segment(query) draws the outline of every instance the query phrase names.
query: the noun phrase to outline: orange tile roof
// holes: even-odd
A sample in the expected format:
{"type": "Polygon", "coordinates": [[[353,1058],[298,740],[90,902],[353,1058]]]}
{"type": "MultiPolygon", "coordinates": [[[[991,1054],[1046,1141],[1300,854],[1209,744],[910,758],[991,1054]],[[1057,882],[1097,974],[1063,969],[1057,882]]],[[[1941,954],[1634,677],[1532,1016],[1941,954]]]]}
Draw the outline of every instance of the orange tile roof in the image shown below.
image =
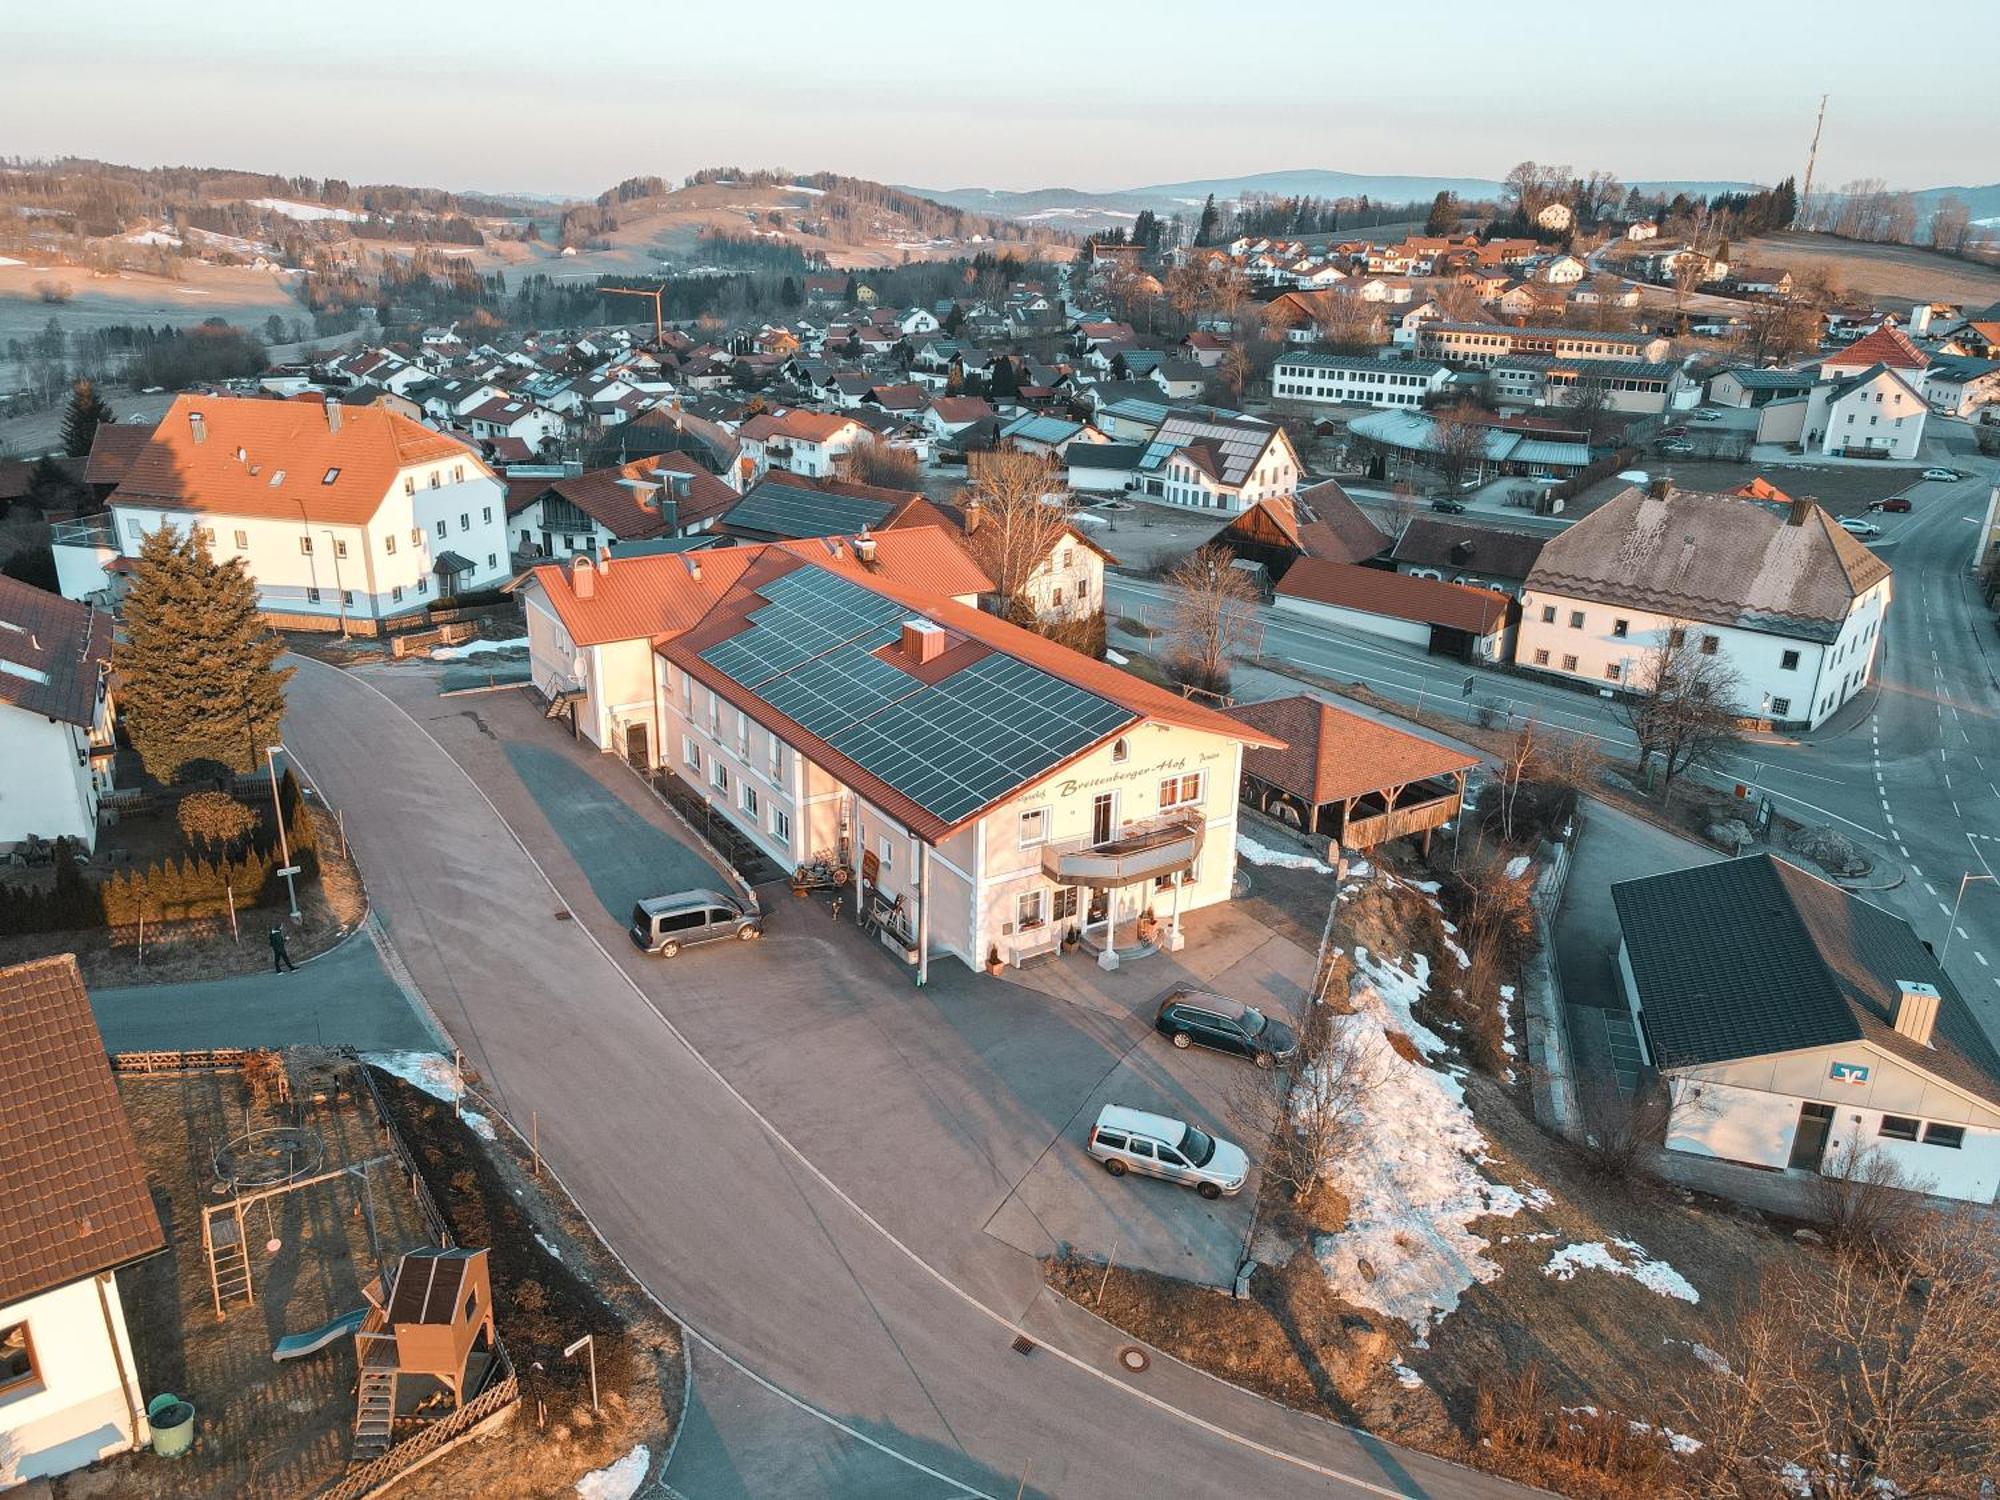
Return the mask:
{"type": "Polygon", "coordinates": [[[0,970],[0,1073],[8,1082],[0,1097],[0,1304],[13,1303],[152,1253],[165,1245],[162,1229],[75,958],[67,953],[0,970]]]}
{"type": "Polygon", "coordinates": [[[1275,589],[1277,594],[1362,612],[1458,629],[1482,636],[1503,628],[1513,601],[1506,595],[1493,590],[1398,574],[1380,569],[1304,556],[1293,563],[1275,589]]]}
{"type": "Polygon", "coordinates": [[[88,729],[95,721],[100,677],[109,666],[113,648],[113,620],[109,613],[5,576],[0,576],[0,703],[88,729]]]}
{"type": "Polygon", "coordinates": [[[403,467],[428,462],[462,462],[478,474],[492,475],[471,447],[381,406],[349,407],[247,398],[183,395],[176,398],[143,450],[134,458],[111,500],[205,513],[299,519],[301,504],[311,522],[363,525],[376,515],[403,467]],[[341,416],[338,431],[328,421],[336,411],[341,416]]]}
{"type": "Polygon", "coordinates": [[[1923,370],[1930,360],[1900,329],[1889,323],[1884,323],[1842,350],[1826,356],[1822,365],[1847,366],[1866,366],[1878,363],[1901,370],[1923,370]]]}
{"type": "Polygon", "coordinates": [[[838,538],[714,547],[693,553],[619,557],[592,578],[590,599],[576,595],[570,564],[552,563],[537,566],[530,574],[576,644],[588,646],[635,639],[659,641],[692,629],[768,554],[782,554],[815,562],[851,578],[894,576],[935,595],[987,593],[994,584],[942,525],[876,533],[876,562],[871,568],[854,561],[851,541],[838,538]]]}
{"type": "Polygon", "coordinates": [[[1480,758],[1301,694],[1258,703],[1237,705],[1223,711],[1230,717],[1285,741],[1283,749],[1251,748],[1245,752],[1244,773],[1302,797],[1315,806],[1470,769],[1480,758]]]}
{"type": "Polygon", "coordinates": [[[96,428],[86,465],[84,480],[93,486],[116,485],[124,478],[134,458],[143,450],[153,431],[153,425],[145,423],[102,423],[96,428]]]}
{"type": "Polygon", "coordinates": [[[857,425],[848,417],[802,410],[794,410],[779,414],[762,413],[743,423],[738,435],[747,439],[766,440],[787,438],[814,443],[824,443],[836,437],[847,427],[857,425]]]}

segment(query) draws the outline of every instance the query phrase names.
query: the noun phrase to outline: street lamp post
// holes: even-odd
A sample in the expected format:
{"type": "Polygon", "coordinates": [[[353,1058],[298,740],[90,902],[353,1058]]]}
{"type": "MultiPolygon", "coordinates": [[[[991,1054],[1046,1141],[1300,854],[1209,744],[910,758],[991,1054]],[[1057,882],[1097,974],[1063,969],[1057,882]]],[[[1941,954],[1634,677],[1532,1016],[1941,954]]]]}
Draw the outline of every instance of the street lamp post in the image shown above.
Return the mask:
{"type": "Polygon", "coordinates": [[[284,813],[279,794],[279,786],[274,757],[286,748],[281,744],[265,746],[272,791],[274,810],[281,847],[282,871],[287,883],[290,915],[295,924],[302,918],[297,901],[295,879],[299,869],[291,862],[284,813]]]}
{"type": "Polygon", "coordinates": [[[1938,962],[1941,969],[1957,928],[1957,921],[1960,907],[1969,884],[1981,881],[2000,883],[2000,877],[1987,873],[1967,872],[1962,878],[1954,902],[1949,926],[1938,955],[1938,962]]]}

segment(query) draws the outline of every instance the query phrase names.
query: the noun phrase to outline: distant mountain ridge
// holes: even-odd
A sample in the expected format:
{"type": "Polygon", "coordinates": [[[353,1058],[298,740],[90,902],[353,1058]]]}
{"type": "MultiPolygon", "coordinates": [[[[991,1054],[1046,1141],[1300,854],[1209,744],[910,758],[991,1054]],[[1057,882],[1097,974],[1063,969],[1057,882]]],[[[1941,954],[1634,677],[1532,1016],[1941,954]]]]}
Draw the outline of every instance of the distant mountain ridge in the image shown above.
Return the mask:
{"type": "MultiPolygon", "coordinates": [[[[1233,176],[1160,183],[1102,192],[1055,186],[1021,191],[985,188],[907,189],[938,202],[996,217],[1026,220],[1077,231],[1114,227],[1148,209],[1161,216],[1198,209],[1210,193],[1223,203],[1253,195],[1352,198],[1364,195],[1377,204],[1426,203],[1440,191],[1450,191],[1467,200],[1495,199],[1504,189],[1499,180],[1468,177],[1354,173],[1329,169],[1290,169],[1233,176]]],[[[1921,215],[1927,215],[1941,196],[1954,195],[1966,201],[1974,220],[2000,215],[2000,183],[1981,186],[1951,186],[1913,190],[1921,215]]],[[[1645,194],[1705,196],[1754,190],[1767,184],[1725,179],[1642,179],[1627,183],[1645,194]]]]}

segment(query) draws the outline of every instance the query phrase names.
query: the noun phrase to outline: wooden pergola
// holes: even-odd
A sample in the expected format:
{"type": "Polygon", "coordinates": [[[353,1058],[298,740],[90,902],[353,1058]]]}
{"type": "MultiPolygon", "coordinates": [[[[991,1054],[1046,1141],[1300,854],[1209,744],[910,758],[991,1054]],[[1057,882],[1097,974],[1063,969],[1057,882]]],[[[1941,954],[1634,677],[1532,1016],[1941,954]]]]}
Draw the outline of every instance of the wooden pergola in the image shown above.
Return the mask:
{"type": "Polygon", "coordinates": [[[1226,709],[1231,716],[1286,741],[1285,750],[1246,749],[1243,764],[1243,799],[1258,812],[1347,848],[1367,849],[1393,838],[1419,836],[1427,852],[1432,831],[1459,815],[1470,770],[1478,763],[1478,757],[1303,694],[1226,709]]]}

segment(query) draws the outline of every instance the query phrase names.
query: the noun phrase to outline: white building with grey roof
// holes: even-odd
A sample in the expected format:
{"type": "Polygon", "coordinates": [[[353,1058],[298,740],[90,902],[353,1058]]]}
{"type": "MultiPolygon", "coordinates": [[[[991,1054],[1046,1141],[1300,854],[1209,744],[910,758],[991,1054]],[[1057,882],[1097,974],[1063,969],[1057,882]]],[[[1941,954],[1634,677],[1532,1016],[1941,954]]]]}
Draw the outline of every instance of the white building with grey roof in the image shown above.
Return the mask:
{"type": "Polygon", "coordinates": [[[1892,598],[1892,569],[1810,500],[1773,503],[1735,495],[1681,491],[1662,484],[1657,490],[1629,488],[1546,543],[1525,583],[1516,665],[1618,693],[1645,693],[1663,646],[1677,637],[1702,654],[1723,656],[1739,679],[1737,710],[1799,728],[1816,728],[1867,684],[1875,668],[1882,624],[1892,598]]]}

